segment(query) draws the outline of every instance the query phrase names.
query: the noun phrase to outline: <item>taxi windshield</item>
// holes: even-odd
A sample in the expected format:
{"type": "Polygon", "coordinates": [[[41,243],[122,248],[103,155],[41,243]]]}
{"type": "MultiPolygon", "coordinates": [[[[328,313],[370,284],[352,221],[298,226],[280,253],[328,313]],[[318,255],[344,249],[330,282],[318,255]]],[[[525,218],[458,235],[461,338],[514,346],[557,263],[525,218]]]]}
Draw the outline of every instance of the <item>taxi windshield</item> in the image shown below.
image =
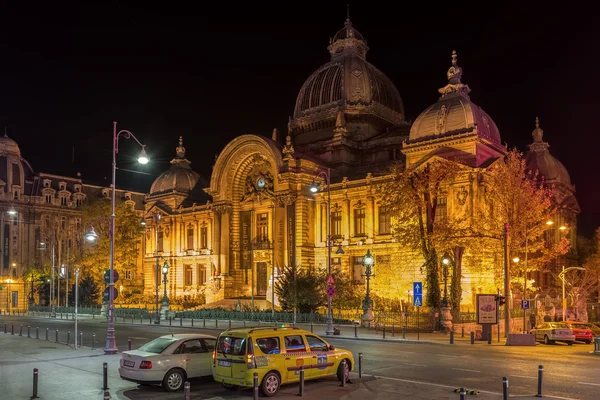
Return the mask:
{"type": "Polygon", "coordinates": [[[220,336],[217,347],[219,353],[230,355],[235,355],[242,356],[246,354],[246,339],[237,337],[229,336],[220,336]]]}

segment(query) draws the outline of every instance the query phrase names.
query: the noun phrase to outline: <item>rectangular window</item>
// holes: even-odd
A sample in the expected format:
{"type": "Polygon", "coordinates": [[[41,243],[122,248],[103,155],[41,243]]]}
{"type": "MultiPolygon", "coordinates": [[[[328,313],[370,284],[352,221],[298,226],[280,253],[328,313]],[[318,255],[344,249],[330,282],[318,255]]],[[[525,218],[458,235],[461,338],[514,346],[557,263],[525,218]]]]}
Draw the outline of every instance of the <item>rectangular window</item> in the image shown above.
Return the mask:
{"type": "Polygon", "coordinates": [[[66,230],[66,217],[61,217],[61,228],[62,230],[66,230]]]}
{"type": "Polygon", "coordinates": [[[128,280],[132,279],[132,271],[130,270],[126,270],[125,273],[125,279],[129,279],[128,280]]]}
{"type": "Polygon", "coordinates": [[[76,201],[76,206],[79,207],[82,205],[82,199],[80,198],[76,198],[75,203],[76,201]]]}
{"type": "Polygon", "coordinates": [[[191,286],[193,281],[193,273],[192,266],[190,265],[185,265],[184,269],[185,273],[185,285],[187,286],[191,286]]]}
{"type": "Polygon", "coordinates": [[[194,243],[194,231],[193,227],[188,227],[187,230],[187,250],[192,250],[195,248],[194,243]]]}
{"type": "Polygon", "coordinates": [[[359,282],[364,283],[363,272],[364,266],[363,268],[362,261],[363,256],[356,256],[353,258],[352,275],[352,280],[359,282]]]}
{"type": "Polygon", "coordinates": [[[445,197],[438,197],[437,199],[437,203],[434,222],[439,222],[446,219],[447,215],[447,198],[445,197]]]}
{"type": "Polygon", "coordinates": [[[341,211],[336,211],[338,212],[332,212],[331,215],[331,235],[334,237],[343,235],[342,234],[342,215],[341,211]]]}
{"type": "Polygon", "coordinates": [[[66,206],[67,204],[67,198],[66,196],[62,196],[61,199],[61,204],[62,206],[66,206]]]}
{"type": "Polygon", "coordinates": [[[306,351],[306,347],[304,343],[304,341],[301,335],[289,335],[291,336],[286,336],[284,337],[285,343],[284,341],[286,352],[286,353],[297,352],[304,352],[306,351]]]}
{"type": "Polygon", "coordinates": [[[208,239],[208,231],[207,227],[201,227],[200,234],[200,248],[205,249],[209,248],[208,247],[208,243],[207,245],[208,239]]]}
{"type": "Polygon", "coordinates": [[[273,337],[256,339],[256,343],[258,347],[263,354],[280,354],[280,346],[279,337],[275,336],[273,337]]]}
{"type": "Polygon", "coordinates": [[[198,285],[206,285],[206,267],[203,265],[199,265],[198,268],[198,285]]]}
{"type": "Polygon", "coordinates": [[[257,241],[260,242],[265,242],[269,240],[268,235],[268,213],[261,213],[257,215],[257,241]]]}
{"type": "Polygon", "coordinates": [[[19,191],[15,190],[13,194],[13,198],[16,200],[20,199],[19,198],[19,191]]]}
{"type": "Polygon", "coordinates": [[[157,248],[159,252],[163,252],[164,246],[164,232],[160,230],[159,229],[158,236],[157,248]]]}
{"type": "Polygon", "coordinates": [[[391,213],[387,210],[384,208],[379,208],[379,231],[378,231],[380,235],[386,235],[391,233],[391,213]]]}
{"type": "Polygon", "coordinates": [[[364,236],[365,234],[365,211],[364,207],[359,209],[355,209],[354,212],[354,232],[355,236],[364,236]]]}
{"type": "Polygon", "coordinates": [[[45,197],[45,201],[47,204],[51,204],[52,202],[52,195],[50,194],[46,194],[45,197]]]}

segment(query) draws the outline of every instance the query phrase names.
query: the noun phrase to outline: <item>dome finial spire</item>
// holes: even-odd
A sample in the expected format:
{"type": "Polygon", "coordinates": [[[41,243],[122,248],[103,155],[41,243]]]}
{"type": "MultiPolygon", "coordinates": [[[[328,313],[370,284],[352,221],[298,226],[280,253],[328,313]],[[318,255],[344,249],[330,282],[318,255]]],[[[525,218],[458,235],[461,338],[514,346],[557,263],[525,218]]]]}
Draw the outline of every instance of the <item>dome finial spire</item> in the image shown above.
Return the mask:
{"type": "Polygon", "coordinates": [[[468,93],[470,92],[470,88],[466,85],[461,82],[462,74],[462,68],[458,66],[457,61],[457,51],[453,49],[451,57],[452,61],[451,62],[452,64],[448,70],[447,73],[448,84],[444,87],[438,90],[442,95],[442,97],[448,96],[457,93],[463,96],[468,98],[468,93]]]}
{"type": "Polygon", "coordinates": [[[543,130],[540,128],[539,117],[536,116],[535,123],[535,128],[532,133],[533,139],[534,139],[534,143],[543,143],[543,130]]]}
{"type": "Polygon", "coordinates": [[[350,23],[350,6],[348,2],[347,7],[347,15],[346,22],[350,23]]]}
{"type": "Polygon", "coordinates": [[[8,137],[7,134],[7,128],[6,125],[4,130],[5,132],[4,133],[4,137],[8,137]]]}
{"type": "Polygon", "coordinates": [[[539,128],[539,117],[537,116],[536,115],[535,124],[536,129],[539,128]]]}
{"type": "Polygon", "coordinates": [[[185,149],[183,146],[183,140],[181,135],[179,138],[179,145],[176,149],[176,158],[180,159],[184,159],[185,157],[185,149]]]}

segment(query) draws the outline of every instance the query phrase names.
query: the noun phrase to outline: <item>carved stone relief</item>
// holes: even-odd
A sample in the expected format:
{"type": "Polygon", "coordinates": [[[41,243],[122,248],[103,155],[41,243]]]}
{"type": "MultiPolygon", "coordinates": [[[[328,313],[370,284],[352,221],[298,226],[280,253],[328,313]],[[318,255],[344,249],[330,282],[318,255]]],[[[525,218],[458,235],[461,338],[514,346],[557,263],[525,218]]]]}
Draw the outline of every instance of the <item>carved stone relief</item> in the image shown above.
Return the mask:
{"type": "Polygon", "coordinates": [[[449,110],[449,109],[444,103],[439,110],[436,117],[435,132],[437,134],[444,133],[445,131],[445,127],[449,110]]]}
{"type": "Polygon", "coordinates": [[[458,202],[461,205],[465,205],[468,196],[468,192],[465,187],[466,186],[462,186],[456,195],[458,202]]]}

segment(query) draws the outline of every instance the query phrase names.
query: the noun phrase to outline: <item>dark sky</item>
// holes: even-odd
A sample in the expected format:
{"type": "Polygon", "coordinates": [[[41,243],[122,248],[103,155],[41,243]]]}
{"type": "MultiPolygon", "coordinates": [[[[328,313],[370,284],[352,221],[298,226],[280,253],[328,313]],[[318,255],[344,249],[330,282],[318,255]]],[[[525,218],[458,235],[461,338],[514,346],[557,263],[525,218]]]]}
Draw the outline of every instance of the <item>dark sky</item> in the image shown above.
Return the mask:
{"type": "MultiPolygon", "coordinates": [[[[306,78],[329,58],[328,41],[344,24],[347,2],[245,2],[242,6],[223,1],[221,5],[188,6],[181,2],[134,3],[125,1],[99,2],[85,6],[67,2],[27,2],[23,8],[0,8],[0,121],[36,171],[73,175],[80,170],[84,179],[108,184],[110,176],[112,120],[119,122],[119,128],[131,130],[146,146],[153,162],[146,167],[147,176],[118,171],[117,186],[129,185],[146,192],[155,175],[167,168],[181,134],[194,170],[209,178],[214,157],[231,139],[245,132],[269,136],[275,126],[284,134],[298,92],[306,78]]],[[[594,9],[550,6],[551,2],[527,3],[529,8],[493,7],[486,2],[419,2],[381,2],[351,2],[350,13],[355,27],[367,38],[370,50],[366,58],[394,81],[403,99],[410,121],[438,98],[437,88],[445,86],[451,51],[456,48],[464,82],[472,88],[471,99],[489,113],[499,127],[503,141],[524,151],[530,142],[535,118],[538,114],[552,153],[569,169],[582,209],[579,230],[589,236],[600,223],[599,157],[598,102],[600,87],[598,44],[600,33],[594,9]]],[[[134,161],[139,148],[131,141],[122,140],[118,163],[123,169],[138,168],[134,161]]]]}

